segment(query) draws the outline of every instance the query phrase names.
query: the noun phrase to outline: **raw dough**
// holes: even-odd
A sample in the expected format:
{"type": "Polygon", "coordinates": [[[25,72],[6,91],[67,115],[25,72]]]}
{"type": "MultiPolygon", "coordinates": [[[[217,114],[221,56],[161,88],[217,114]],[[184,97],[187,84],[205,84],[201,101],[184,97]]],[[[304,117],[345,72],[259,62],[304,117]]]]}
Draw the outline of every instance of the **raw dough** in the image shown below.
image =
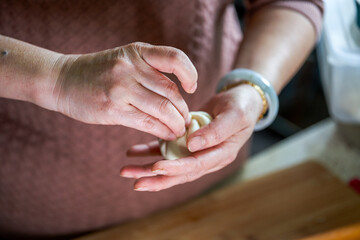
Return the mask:
{"type": "Polygon", "coordinates": [[[208,124],[212,121],[212,118],[208,113],[200,111],[193,111],[195,112],[190,112],[191,118],[191,123],[187,129],[185,135],[173,141],[171,141],[159,140],[161,153],[165,159],[172,160],[178,159],[190,155],[191,153],[188,149],[186,145],[187,139],[188,136],[202,127],[208,124]]]}

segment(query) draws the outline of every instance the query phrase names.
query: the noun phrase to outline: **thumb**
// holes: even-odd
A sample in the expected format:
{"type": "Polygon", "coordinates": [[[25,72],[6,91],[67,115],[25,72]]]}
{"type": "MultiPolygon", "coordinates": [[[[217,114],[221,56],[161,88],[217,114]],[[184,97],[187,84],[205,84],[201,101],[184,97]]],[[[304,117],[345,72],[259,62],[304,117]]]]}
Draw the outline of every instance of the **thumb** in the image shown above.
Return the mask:
{"type": "Polygon", "coordinates": [[[215,117],[213,121],[207,125],[201,128],[189,136],[187,141],[187,145],[190,151],[194,152],[212,147],[217,145],[221,143],[245,127],[241,120],[234,111],[227,111],[222,113],[221,113],[215,117]]]}

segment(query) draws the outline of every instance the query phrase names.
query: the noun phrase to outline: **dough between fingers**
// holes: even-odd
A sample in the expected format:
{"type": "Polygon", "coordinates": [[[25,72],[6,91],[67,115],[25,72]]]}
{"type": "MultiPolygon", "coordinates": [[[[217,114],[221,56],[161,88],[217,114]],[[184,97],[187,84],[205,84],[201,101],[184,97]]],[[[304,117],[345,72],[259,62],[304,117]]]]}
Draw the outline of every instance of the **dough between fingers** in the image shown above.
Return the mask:
{"type": "Polygon", "coordinates": [[[163,157],[168,160],[173,160],[185,157],[191,154],[186,145],[188,136],[190,135],[202,127],[208,124],[212,121],[212,118],[208,113],[200,111],[193,111],[195,112],[190,112],[191,119],[191,123],[190,124],[186,131],[185,135],[173,141],[171,141],[159,140],[160,148],[163,157]]]}

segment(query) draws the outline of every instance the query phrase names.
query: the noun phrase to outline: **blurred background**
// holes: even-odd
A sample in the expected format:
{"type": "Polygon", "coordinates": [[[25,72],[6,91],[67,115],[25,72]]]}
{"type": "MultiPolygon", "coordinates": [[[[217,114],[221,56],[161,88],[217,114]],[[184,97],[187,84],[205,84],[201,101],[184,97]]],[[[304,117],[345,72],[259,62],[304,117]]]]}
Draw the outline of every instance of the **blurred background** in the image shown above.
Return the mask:
{"type": "MultiPolygon", "coordinates": [[[[294,134],[325,119],[330,118],[336,122],[337,129],[347,143],[360,149],[360,9],[360,0],[325,0],[325,14],[322,35],[317,45],[303,66],[290,83],[282,92],[279,97],[280,103],[279,115],[273,124],[265,130],[254,134],[251,154],[253,155],[294,134]]],[[[243,23],[244,10],[243,1],[234,1],[241,21],[243,23]]]]}
{"type": "Polygon", "coordinates": [[[317,60],[317,53],[316,48],[309,57],[301,69],[281,93],[279,97],[280,105],[279,113],[275,121],[270,127],[263,131],[257,132],[254,134],[251,152],[251,156],[294,134],[320,121],[329,117],[329,113],[320,79],[319,67],[317,60]]]}

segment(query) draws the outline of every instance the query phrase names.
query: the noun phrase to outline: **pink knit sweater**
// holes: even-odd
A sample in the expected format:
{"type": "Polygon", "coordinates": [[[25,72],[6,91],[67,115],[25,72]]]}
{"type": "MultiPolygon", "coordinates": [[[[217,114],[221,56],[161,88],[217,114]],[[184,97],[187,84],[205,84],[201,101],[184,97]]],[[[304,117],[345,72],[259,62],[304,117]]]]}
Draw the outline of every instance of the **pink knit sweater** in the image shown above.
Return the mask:
{"type": "MultiPolygon", "coordinates": [[[[49,111],[29,103],[5,99],[0,99],[0,235],[43,237],[73,234],[94,230],[143,216],[180,203],[190,199],[236,170],[246,156],[246,147],[242,150],[234,163],[222,170],[204,177],[194,182],[181,185],[156,193],[136,192],[132,190],[133,181],[119,177],[119,169],[126,164],[142,164],[151,162],[160,158],[132,159],[126,157],[125,152],[131,145],[154,139],[152,136],[120,126],[109,126],[89,125],[71,119],[58,113],[49,111]]],[[[120,46],[131,42],[138,41],[172,46],[183,50],[195,64],[199,74],[198,92],[191,96],[184,94],[190,110],[197,110],[213,95],[216,83],[232,67],[241,38],[241,34],[232,0],[152,0],[102,0],[0,0],[0,34],[19,39],[46,48],[63,53],[87,53],[120,46]]],[[[289,8],[304,14],[319,33],[322,10],[322,4],[320,0],[304,1],[285,1],[260,0],[245,2],[250,12],[267,5],[289,8]]]]}

